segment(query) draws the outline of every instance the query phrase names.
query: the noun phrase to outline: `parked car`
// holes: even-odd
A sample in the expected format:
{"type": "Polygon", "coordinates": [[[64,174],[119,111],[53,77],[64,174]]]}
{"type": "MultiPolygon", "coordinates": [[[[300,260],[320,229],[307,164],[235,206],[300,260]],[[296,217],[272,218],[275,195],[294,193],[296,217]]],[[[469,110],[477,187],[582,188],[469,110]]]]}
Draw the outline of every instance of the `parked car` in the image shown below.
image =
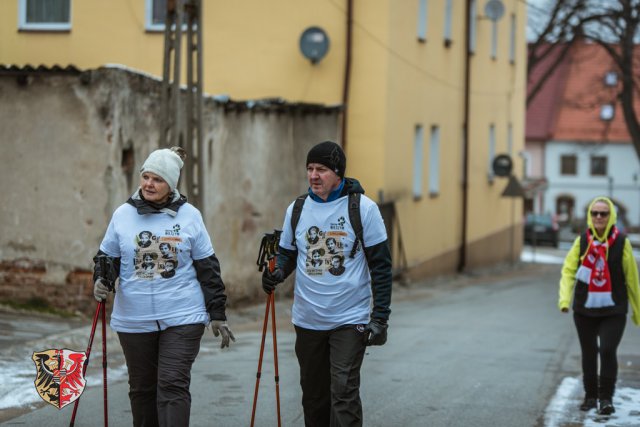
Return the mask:
{"type": "Polygon", "coordinates": [[[559,226],[555,218],[550,214],[527,214],[525,219],[524,234],[524,239],[526,243],[537,245],[543,243],[551,244],[554,247],[558,247],[559,226]]]}

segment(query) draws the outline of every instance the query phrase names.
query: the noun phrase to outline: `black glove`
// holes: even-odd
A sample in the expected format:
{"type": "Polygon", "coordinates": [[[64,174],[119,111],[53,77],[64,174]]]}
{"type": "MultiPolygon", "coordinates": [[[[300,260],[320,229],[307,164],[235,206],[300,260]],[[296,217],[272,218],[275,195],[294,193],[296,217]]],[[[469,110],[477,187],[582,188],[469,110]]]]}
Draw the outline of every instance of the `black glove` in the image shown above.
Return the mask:
{"type": "Polygon", "coordinates": [[[270,294],[275,290],[276,285],[284,281],[284,274],[281,269],[275,268],[273,272],[271,272],[265,267],[262,278],[262,286],[265,293],[270,294]]]}
{"type": "Polygon", "coordinates": [[[378,319],[372,319],[365,328],[366,346],[377,345],[384,345],[387,340],[387,330],[388,326],[385,320],[378,319]]]}

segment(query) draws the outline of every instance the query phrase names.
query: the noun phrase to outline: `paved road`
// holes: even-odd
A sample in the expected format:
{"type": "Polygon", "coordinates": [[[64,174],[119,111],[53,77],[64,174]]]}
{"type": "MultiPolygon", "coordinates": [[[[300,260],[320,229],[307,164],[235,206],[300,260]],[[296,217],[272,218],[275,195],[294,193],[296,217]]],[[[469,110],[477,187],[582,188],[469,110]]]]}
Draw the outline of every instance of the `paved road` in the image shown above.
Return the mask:
{"type": "MultiPolygon", "coordinates": [[[[571,317],[560,313],[555,308],[560,265],[524,264],[513,269],[430,281],[397,289],[394,294],[393,311],[387,346],[369,348],[363,368],[362,396],[364,404],[365,426],[417,426],[512,427],[549,425],[547,408],[563,379],[579,377],[579,352],[571,317]]],[[[220,351],[211,337],[207,337],[193,370],[192,396],[192,426],[248,426],[250,421],[263,308],[256,307],[230,314],[239,341],[228,350],[220,351]]],[[[294,336],[286,317],[290,303],[280,301],[277,308],[283,319],[279,320],[278,334],[281,411],[284,426],[303,426],[297,368],[293,347],[294,336]]],[[[269,345],[265,357],[256,426],[276,426],[272,360],[269,345]]],[[[629,326],[620,350],[622,384],[640,384],[640,367],[634,364],[640,347],[640,331],[629,326]]],[[[48,405],[7,421],[1,425],[65,426],[69,423],[71,407],[58,411],[48,405]]],[[[126,380],[114,380],[109,385],[109,422],[111,426],[131,426],[126,380]]],[[[75,426],[102,426],[102,387],[91,387],[83,394],[75,426]]],[[[571,426],[588,425],[589,419],[580,416],[573,405],[562,410],[569,413],[569,422],[553,425],[571,426]]],[[[579,388],[573,388],[571,399],[579,399],[579,388]]],[[[111,345],[112,353],[121,351],[111,345]]]]}

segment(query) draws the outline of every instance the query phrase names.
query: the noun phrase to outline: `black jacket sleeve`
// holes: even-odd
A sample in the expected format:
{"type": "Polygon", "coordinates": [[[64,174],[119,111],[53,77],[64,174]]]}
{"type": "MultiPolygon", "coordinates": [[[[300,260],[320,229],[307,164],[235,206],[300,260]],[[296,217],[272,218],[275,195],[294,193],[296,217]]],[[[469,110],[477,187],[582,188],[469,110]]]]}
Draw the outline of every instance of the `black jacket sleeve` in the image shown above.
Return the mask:
{"type": "Polygon", "coordinates": [[[113,260],[112,264],[114,269],[110,272],[102,271],[100,265],[98,256],[109,256],[104,252],[99,249],[93,259],[94,263],[94,268],[93,279],[94,283],[99,277],[108,279],[114,281],[119,276],[120,272],[120,265],[121,261],[120,257],[109,257],[113,260]]]}
{"type": "Polygon", "coordinates": [[[373,300],[372,318],[386,322],[391,312],[390,308],[392,289],[392,260],[389,245],[387,240],[373,246],[364,248],[370,272],[373,300]]]}
{"type": "Polygon", "coordinates": [[[225,312],[227,298],[224,292],[225,286],[222,280],[220,270],[220,265],[217,258],[214,254],[206,258],[192,261],[196,271],[197,278],[200,283],[204,297],[206,311],[208,312],[211,320],[219,320],[226,321],[226,316],[225,312]]]}
{"type": "Polygon", "coordinates": [[[284,274],[283,278],[287,277],[294,271],[296,267],[297,257],[297,249],[289,250],[279,246],[278,250],[278,254],[276,262],[276,267],[280,269],[284,274]]]}

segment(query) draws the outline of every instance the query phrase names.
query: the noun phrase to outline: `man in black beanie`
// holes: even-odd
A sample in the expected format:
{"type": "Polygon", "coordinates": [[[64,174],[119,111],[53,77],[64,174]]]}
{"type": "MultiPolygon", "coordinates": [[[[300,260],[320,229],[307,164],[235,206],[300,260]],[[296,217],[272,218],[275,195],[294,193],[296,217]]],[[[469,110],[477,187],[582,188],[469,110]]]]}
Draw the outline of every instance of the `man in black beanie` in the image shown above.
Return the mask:
{"type": "Polygon", "coordinates": [[[309,191],[289,206],[286,212],[275,271],[269,273],[267,268],[262,278],[263,289],[269,293],[292,272],[296,271],[294,304],[292,310],[292,319],[296,333],[295,351],[299,362],[303,396],[302,401],[306,426],[361,426],[363,422],[362,407],[359,395],[360,373],[366,346],[385,344],[387,337],[387,323],[390,312],[391,288],[391,257],[384,223],[377,204],[364,195],[364,191],[357,179],[345,178],[346,157],[340,145],[327,140],[309,150],[306,163],[309,191]],[[339,269],[333,267],[331,260],[338,256],[343,262],[339,269]],[[314,239],[308,238],[310,229],[314,231],[314,239]],[[329,241],[332,249],[329,253],[329,241]]]}

